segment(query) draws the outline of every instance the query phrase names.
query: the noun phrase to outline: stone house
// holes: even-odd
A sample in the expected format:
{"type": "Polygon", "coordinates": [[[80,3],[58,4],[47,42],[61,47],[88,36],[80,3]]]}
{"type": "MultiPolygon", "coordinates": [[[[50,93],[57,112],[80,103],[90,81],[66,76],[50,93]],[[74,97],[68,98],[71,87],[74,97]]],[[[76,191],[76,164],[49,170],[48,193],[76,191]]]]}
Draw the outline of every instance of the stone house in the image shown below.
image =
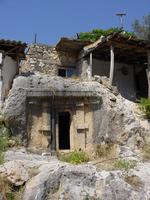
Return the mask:
{"type": "Polygon", "coordinates": [[[14,78],[19,72],[19,64],[21,60],[25,58],[24,49],[25,51],[26,45],[26,44],[19,41],[19,42],[7,40],[1,39],[0,42],[0,106],[1,108],[4,101],[7,96],[12,85],[12,82],[14,78]]]}
{"type": "Polygon", "coordinates": [[[125,123],[122,119],[117,116],[112,114],[112,107],[114,107],[114,97],[111,93],[108,100],[106,96],[106,92],[102,83],[108,88],[117,93],[116,88],[124,98],[135,101],[138,97],[148,97],[148,83],[147,74],[149,70],[150,57],[149,55],[150,45],[146,42],[129,37],[128,38],[120,34],[113,34],[107,37],[102,37],[97,41],[93,43],[89,41],[82,41],[74,39],[62,38],[55,47],[46,45],[36,44],[30,45],[26,54],[26,59],[21,65],[19,72],[19,76],[15,79],[11,90],[4,105],[4,113],[8,119],[12,128],[13,134],[20,134],[23,140],[28,147],[37,149],[43,151],[50,151],[55,154],[58,151],[65,151],[77,149],[82,149],[88,152],[92,152],[95,141],[101,142],[106,136],[109,137],[110,133],[115,136],[115,132],[122,133],[125,125],[121,127],[121,123],[125,123]],[[114,129],[113,123],[118,124],[114,129]],[[114,121],[112,122],[112,115],[114,121]]]}

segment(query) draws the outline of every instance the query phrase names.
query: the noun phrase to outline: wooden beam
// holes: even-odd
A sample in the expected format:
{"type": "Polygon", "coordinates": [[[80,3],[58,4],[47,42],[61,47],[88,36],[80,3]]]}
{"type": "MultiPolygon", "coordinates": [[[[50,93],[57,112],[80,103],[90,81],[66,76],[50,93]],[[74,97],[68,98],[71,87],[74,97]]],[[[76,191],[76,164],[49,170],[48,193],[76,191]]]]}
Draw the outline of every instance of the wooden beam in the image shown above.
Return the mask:
{"type": "Polygon", "coordinates": [[[131,44],[125,43],[121,43],[121,40],[120,43],[115,41],[113,41],[111,42],[113,46],[124,49],[128,50],[132,50],[131,49],[135,51],[136,52],[142,53],[147,51],[146,48],[146,47],[139,46],[131,44]]]}
{"type": "Polygon", "coordinates": [[[114,74],[114,48],[112,44],[110,47],[110,71],[109,82],[111,86],[113,84],[114,74]]]}

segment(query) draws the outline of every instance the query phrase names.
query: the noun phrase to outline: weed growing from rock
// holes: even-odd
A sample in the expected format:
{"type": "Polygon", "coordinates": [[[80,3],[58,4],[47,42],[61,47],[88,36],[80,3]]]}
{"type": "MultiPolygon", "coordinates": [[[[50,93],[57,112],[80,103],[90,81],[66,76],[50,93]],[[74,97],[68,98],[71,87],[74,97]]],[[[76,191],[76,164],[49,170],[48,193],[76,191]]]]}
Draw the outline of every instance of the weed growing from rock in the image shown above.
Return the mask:
{"type": "Polygon", "coordinates": [[[129,160],[119,159],[121,160],[117,160],[114,164],[114,167],[121,170],[125,170],[127,172],[131,169],[135,168],[137,165],[137,161],[133,160],[129,160]]]}
{"type": "Polygon", "coordinates": [[[142,110],[144,114],[147,119],[150,119],[150,99],[142,98],[141,98],[138,104],[140,109],[142,110]]]}
{"type": "Polygon", "coordinates": [[[60,156],[60,160],[66,162],[73,164],[80,164],[86,162],[90,161],[89,160],[89,158],[84,151],[80,150],[82,151],[78,151],[76,150],[70,153],[68,153],[61,155],[60,156]]]}

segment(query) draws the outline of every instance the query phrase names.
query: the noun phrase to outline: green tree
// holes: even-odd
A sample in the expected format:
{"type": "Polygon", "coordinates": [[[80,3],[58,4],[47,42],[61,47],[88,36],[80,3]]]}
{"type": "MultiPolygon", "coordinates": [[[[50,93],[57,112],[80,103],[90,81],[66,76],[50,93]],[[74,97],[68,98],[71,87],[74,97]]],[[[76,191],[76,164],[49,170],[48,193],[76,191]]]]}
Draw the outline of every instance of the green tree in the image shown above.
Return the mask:
{"type": "Polygon", "coordinates": [[[139,38],[145,40],[149,40],[150,42],[150,14],[149,14],[145,16],[143,16],[143,17],[141,21],[140,21],[136,19],[133,23],[132,25],[133,31],[137,36],[139,38]]]}
{"type": "Polygon", "coordinates": [[[93,42],[97,40],[102,36],[107,36],[113,33],[118,33],[116,32],[121,33],[121,31],[123,35],[129,37],[127,36],[132,36],[130,35],[134,36],[133,33],[127,32],[128,31],[123,31],[119,28],[111,28],[106,30],[102,29],[93,29],[92,31],[88,32],[80,32],[78,35],[78,39],[83,40],[88,40],[93,41],[93,42]]]}

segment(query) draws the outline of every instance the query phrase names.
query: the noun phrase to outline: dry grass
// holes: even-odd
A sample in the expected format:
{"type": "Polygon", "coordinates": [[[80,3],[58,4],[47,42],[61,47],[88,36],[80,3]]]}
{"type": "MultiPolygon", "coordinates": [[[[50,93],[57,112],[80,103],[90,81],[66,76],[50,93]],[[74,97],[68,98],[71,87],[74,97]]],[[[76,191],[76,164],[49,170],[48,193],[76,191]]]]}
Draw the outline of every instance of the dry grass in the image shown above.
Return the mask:
{"type": "Polygon", "coordinates": [[[5,200],[22,200],[23,190],[24,192],[24,187],[13,187],[6,179],[6,178],[0,175],[0,193],[3,195],[4,199],[5,200]]]}
{"type": "Polygon", "coordinates": [[[105,160],[103,163],[100,159],[100,162],[96,161],[97,162],[92,164],[95,164],[97,168],[102,169],[100,170],[110,171],[114,170],[114,166],[115,160],[105,160]]]}
{"type": "Polygon", "coordinates": [[[24,189],[24,187],[20,187],[22,188],[18,188],[20,189],[16,191],[15,190],[13,194],[14,200],[22,200],[24,189]]]}
{"type": "Polygon", "coordinates": [[[106,158],[110,159],[112,158],[116,158],[117,156],[117,144],[112,143],[109,143],[105,144],[98,144],[96,147],[96,157],[99,158],[103,158],[101,159],[106,158]]]}
{"type": "Polygon", "coordinates": [[[8,189],[8,184],[6,180],[3,176],[0,175],[0,192],[4,197],[5,200],[7,200],[6,197],[6,192],[8,189]]]}
{"type": "Polygon", "coordinates": [[[38,167],[33,167],[28,169],[28,173],[30,177],[31,178],[35,176],[39,173],[39,171],[38,167]]]}
{"type": "Polygon", "coordinates": [[[129,175],[125,176],[124,180],[134,188],[137,189],[142,185],[142,183],[139,177],[135,175],[129,176],[127,176],[129,175]]]}
{"type": "Polygon", "coordinates": [[[142,155],[144,160],[150,160],[150,144],[145,144],[142,149],[142,155]]]}

